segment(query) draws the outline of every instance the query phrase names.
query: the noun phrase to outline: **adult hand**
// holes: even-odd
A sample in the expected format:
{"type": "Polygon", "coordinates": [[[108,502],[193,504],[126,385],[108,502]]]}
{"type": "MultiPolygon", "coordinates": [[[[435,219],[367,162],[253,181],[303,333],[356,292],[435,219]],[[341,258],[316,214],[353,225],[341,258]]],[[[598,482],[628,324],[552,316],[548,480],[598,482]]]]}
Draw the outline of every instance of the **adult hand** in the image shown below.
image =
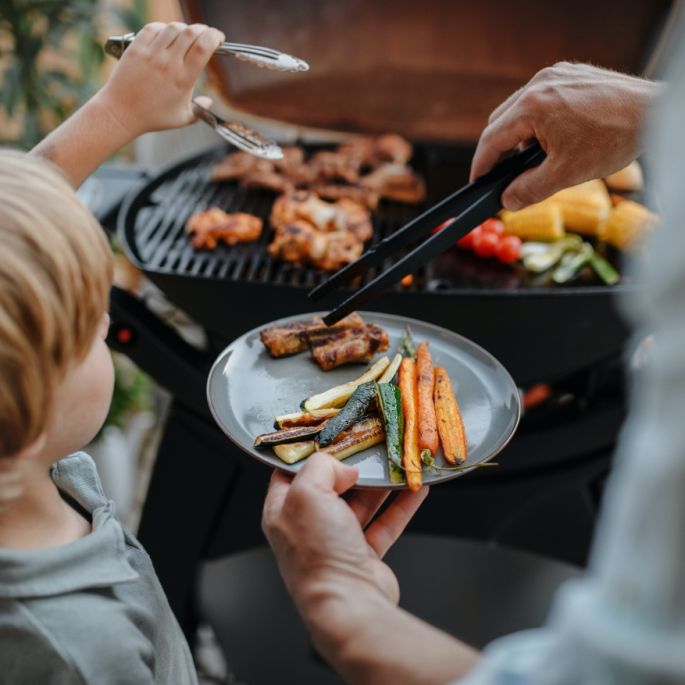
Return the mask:
{"type": "Polygon", "coordinates": [[[397,607],[399,589],[396,577],[380,559],[399,536],[428,493],[425,487],[418,492],[402,491],[376,519],[373,519],[389,492],[357,491],[344,500],[341,495],[351,488],[358,479],[357,469],[343,464],[323,453],[312,455],[294,480],[278,472],[273,475],[263,512],[263,527],[272,547],[285,582],[307,626],[314,645],[346,681],[362,685],[384,685],[394,681],[409,685],[443,685],[468,672],[478,660],[478,652],[397,607]],[[417,659],[411,645],[421,645],[421,659],[417,659]]]}
{"type": "Polygon", "coordinates": [[[263,529],[272,547],[288,589],[306,618],[310,604],[333,597],[337,598],[362,593],[376,594],[395,604],[399,601],[399,589],[394,573],[380,560],[400,534],[427,495],[427,487],[416,493],[402,491],[383,513],[372,521],[373,517],[388,496],[388,491],[356,491],[346,500],[340,496],[354,485],[358,477],[358,469],[341,463],[325,453],[313,454],[294,480],[276,471],[273,476],[263,509],[263,529]]]}
{"type": "MultiPolygon", "coordinates": [[[[181,127],[196,120],[191,107],[193,89],[198,78],[219,44],[226,39],[221,31],[202,24],[187,25],[179,22],[165,24],[157,22],[146,25],[139,31],[131,45],[127,48],[104,87],[95,97],[114,117],[132,139],[143,132],[181,127]]],[[[211,100],[204,98],[204,104],[210,104],[211,100]]]]}
{"type": "Polygon", "coordinates": [[[501,199],[505,208],[515,210],[539,201],[561,189],[591,179],[604,177],[624,167],[638,155],[641,128],[648,107],[661,90],[661,84],[588,65],[562,62],[539,71],[527,84],[513,94],[492,113],[479,141],[471,166],[471,179],[481,176],[503,157],[519,146],[537,138],[548,156],[539,167],[524,172],[505,189],[501,199]]]}

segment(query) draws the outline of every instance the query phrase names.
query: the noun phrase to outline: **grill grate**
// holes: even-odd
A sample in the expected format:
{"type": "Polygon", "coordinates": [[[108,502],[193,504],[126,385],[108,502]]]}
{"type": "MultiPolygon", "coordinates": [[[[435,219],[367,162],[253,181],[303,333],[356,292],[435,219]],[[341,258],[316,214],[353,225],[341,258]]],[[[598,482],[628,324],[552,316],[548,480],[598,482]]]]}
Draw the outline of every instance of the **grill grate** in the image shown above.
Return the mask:
{"type": "MultiPolygon", "coordinates": [[[[274,234],[268,220],[275,194],[263,189],[242,188],[237,182],[212,183],[209,179],[211,166],[226,153],[215,152],[203,156],[193,164],[168,173],[162,182],[144,197],[138,197],[139,208],[130,218],[133,224],[128,234],[129,244],[144,270],[165,274],[231,281],[251,282],[293,286],[310,289],[325,279],[328,273],[310,268],[303,268],[271,258],[266,249],[274,234]],[[262,218],[265,223],[265,229],[257,243],[241,244],[232,247],[222,244],[212,251],[193,249],[184,228],[190,215],[216,205],[228,212],[247,212],[262,218]]],[[[374,237],[368,245],[387,236],[412,218],[422,208],[383,201],[373,215],[374,237]]],[[[415,274],[413,283],[405,289],[416,290],[430,280],[430,266],[415,274]]],[[[364,278],[372,279],[377,271],[371,271],[364,278]]]]}

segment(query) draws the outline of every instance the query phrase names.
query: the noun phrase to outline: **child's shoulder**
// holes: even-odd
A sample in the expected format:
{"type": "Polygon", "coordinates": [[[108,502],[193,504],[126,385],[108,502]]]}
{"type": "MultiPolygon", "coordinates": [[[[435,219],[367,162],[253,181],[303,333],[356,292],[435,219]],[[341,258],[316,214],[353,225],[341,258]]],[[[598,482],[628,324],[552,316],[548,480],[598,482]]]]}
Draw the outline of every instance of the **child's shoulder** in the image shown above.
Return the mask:
{"type": "Polygon", "coordinates": [[[4,645],[0,652],[0,673],[14,675],[5,682],[20,683],[58,682],[67,685],[71,683],[150,683],[155,661],[154,647],[149,639],[139,631],[125,607],[115,601],[106,593],[89,592],[14,600],[0,599],[0,641],[4,645]]]}

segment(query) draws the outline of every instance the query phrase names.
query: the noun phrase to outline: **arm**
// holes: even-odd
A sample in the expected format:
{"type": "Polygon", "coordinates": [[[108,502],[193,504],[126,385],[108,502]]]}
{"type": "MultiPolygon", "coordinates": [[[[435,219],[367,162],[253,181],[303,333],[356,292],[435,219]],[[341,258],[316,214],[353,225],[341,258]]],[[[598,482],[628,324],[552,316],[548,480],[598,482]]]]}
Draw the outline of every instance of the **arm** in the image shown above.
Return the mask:
{"type": "Polygon", "coordinates": [[[274,475],[264,507],[263,525],[285,581],[319,651],[348,681],[365,685],[380,685],[390,682],[406,684],[441,685],[467,672],[477,660],[477,652],[398,608],[399,590],[395,575],[380,559],[398,537],[427,494],[426,487],[417,493],[403,492],[372,522],[373,517],[388,495],[384,492],[358,491],[345,500],[339,496],[353,486],[358,476],[357,470],[323,454],[312,456],[293,481],[278,473],[274,475]]]}
{"type": "Polygon", "coordinates": [[[44,157],[60,167],[74,186],[78,187],[98,166],[115,152],[144,132],[184,126],[194,121],[191,102],[193,87],[200,73],[224,37],[220,31],[201,25],[151,23],[144,27],[122,57],[104,87],[80,109],[34,148],[33,153],[44,157]]]}
{"type": "Polygon", "coordinates": [[[486,173],[499,159],[518,146],[536,137],[548,155],[541,165],[522,174],[503,192],[502,201],[507,209],[515,210],[539,201],[561,189],[591,179],[604,177],[624,167],[640,153],[640,134],[646,114],[663,89],[663,84],[583,64],[560,63],[540,71],[524,86],[512,95],[492,113],[479,141],[472,163],[471,179],[486,173]]]}

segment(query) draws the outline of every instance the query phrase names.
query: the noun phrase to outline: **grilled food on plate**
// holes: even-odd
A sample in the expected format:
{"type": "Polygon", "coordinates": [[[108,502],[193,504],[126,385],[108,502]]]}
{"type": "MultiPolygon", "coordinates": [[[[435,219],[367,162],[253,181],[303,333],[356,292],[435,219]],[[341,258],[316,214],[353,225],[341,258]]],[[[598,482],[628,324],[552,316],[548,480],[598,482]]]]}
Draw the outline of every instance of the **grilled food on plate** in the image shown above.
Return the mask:
{"type": "Polygon", "coordinates": [[[389,341],[387,333],[379,327],[372,324],[366,324],[359,314],[353,313],[333,326],[327,328],[320,317],[316,317],[291,324],[267,328],[260,332],[260,338],[272,357],[284,356],[310,349],[313,358],[323,370],[328,370],[347,363],[369,362],[376,353],[388,350],[389,341]]]}
{"type": "Polygon", "coordinates": [[[240,212],[236,213],[227,213],[219,208],[214,207],[193,215],[187,220],[186,231],[192,235],[191,242],[194,248],[201,248],[214,249],[220,241],[232,245],[243,242],[253,242],[259,239],[263,226],[263,221],[259,218],[250,214],[240,212]]]}
{"type": "MultiPolygon", "coordinates": [[[[387,356],[379,359],[359,377],[304,399],[301,403],[301,411],[276,417],[274,423],[276,430],[257,436],[253,445],[258,449],[271,448],[282,461],[291,465],[321,449],[339,459],[343,459],[385,440],[390,478],[395,481],[405,481],[411,490],[421,488],[423,471],[427,468],[459,469],[467,456],[467,443],[460,412],[450,379],[442,367],[433,367],[427,341],[420,343],[416,362],[411,355],[417,350],[408,331],[391,363],[387,356]],[[441,446],[446,466],[437,466],[435,461],[441,446]]],[[[387,349],[387,335],[377,326],[365,324],[359,315],[354,314],[331,329],[319,325],[321,320],[317,317],[287,325],[267,329],[260,334],[268,349],[289,351],[303,348],[307,338],[315,354],[328,345],[340,345],[338,352],[357,357],[362,350],[363,332],[385,342],[374,350],[387,349]]]]}

